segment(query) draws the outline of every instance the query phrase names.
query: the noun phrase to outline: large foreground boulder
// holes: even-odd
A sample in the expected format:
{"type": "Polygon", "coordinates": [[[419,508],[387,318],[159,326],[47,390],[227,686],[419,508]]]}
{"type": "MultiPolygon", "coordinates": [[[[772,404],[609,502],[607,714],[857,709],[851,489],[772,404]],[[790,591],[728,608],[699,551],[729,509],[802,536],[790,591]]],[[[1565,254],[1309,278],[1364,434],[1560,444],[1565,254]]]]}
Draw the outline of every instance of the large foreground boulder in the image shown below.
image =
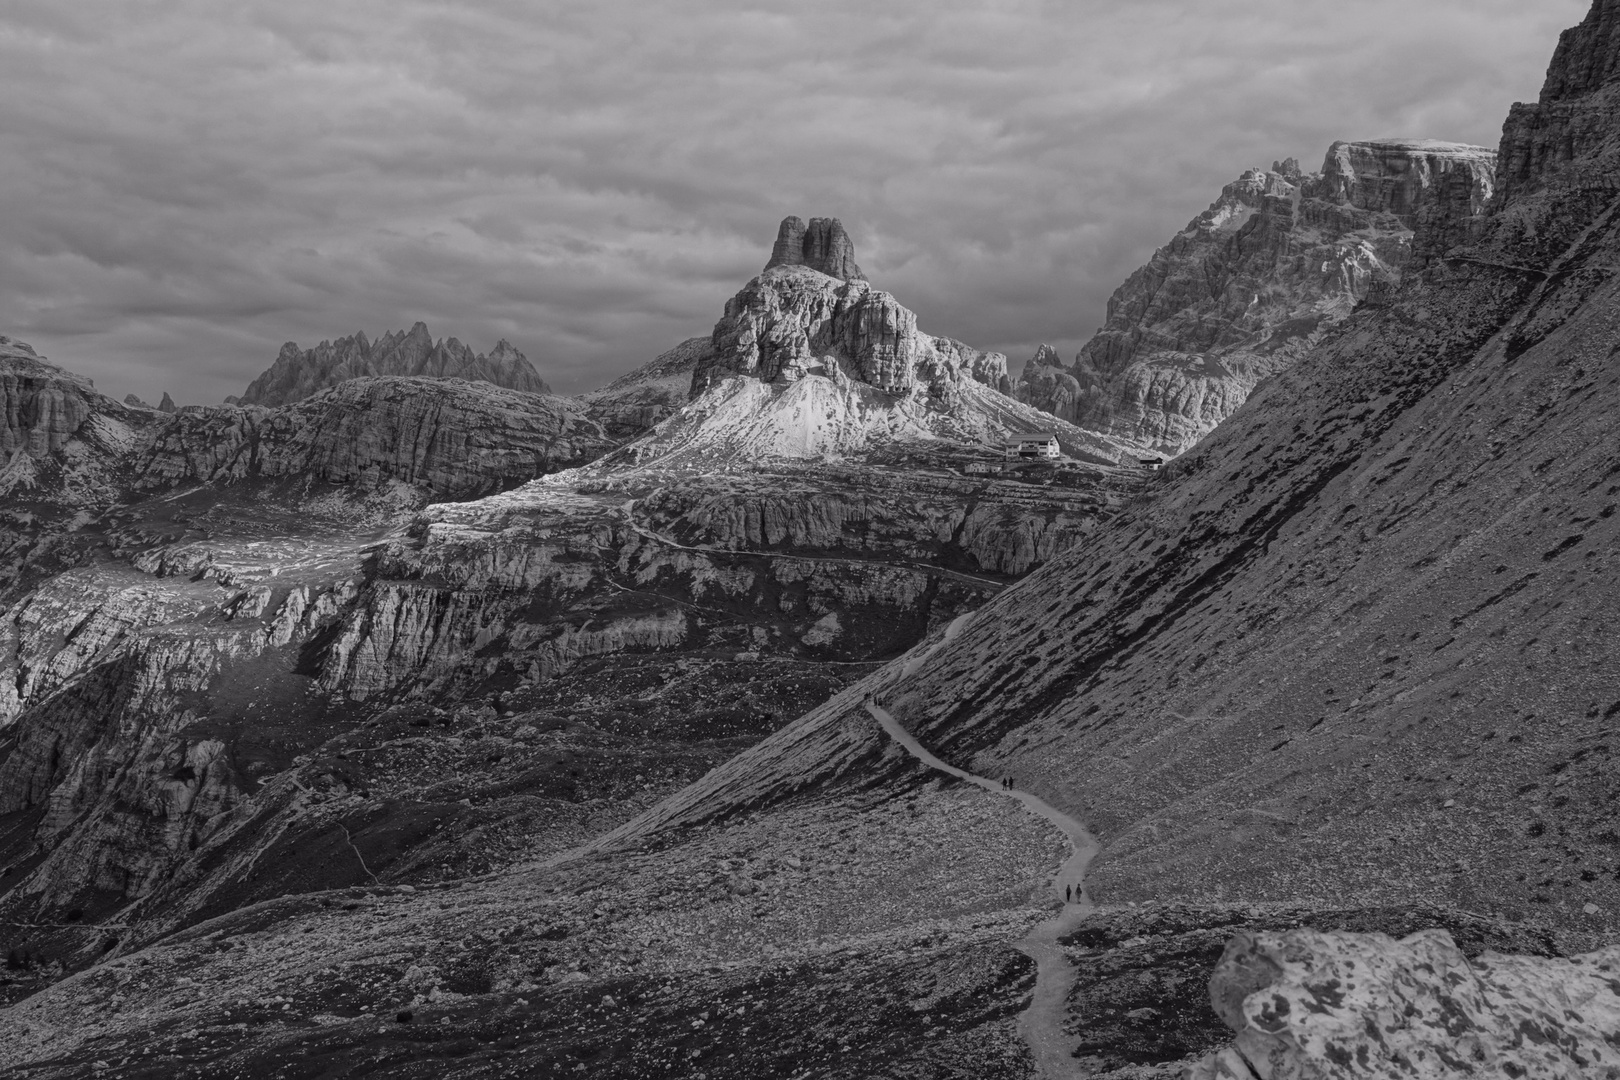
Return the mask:
{"type": "Polygon", "coordinates": [[[1487,1077],[1608,1080],[1620,1077],[1620,945],[1568,959],[1514,956],[1488,952],[1469,960],[1445,930],[1425,930],[1398,941],[1383,934],[1326,933],[1303,930],[1239,935],[1229,943],[1211,979],[1210,994],[1216,1012],[1237,1034],[1233,1044],[1188,1069],[1187,1080],[1366,1080],[1401,1077],[1428,1080],[1487,1077]]]}

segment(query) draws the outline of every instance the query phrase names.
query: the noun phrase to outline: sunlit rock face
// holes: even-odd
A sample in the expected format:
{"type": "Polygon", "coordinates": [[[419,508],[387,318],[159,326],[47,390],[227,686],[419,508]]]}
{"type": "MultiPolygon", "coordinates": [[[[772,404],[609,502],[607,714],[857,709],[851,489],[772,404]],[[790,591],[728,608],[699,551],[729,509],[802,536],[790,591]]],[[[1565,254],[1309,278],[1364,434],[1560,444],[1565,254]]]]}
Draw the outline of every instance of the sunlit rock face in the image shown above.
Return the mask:
{"type": "Polygon", "coordinates": [[[363,332],[302,351],[294,342],[285,343],[275,362],[251,384],[239,400],[244,404],[271,406],[289,404],[350,379],[369,376],[419,376],[465,379],[532,393],[550,394],[549,387],[525,356],[503,338],[488,355],[479,354],[453,337],[435,342],[425,325],[419,321],[409,331],[386,334],[372,343],[363,332]]]}
{"type": "Polygon", "coordinates": [[[1418,251],[1426,259],[1472,235],[1492,191],[1495,153],[1484,148],[1426,141],[1335,142],[1318,173],[1305,175],[1293,159],[1248,171],[1120,287],[1109,301],[1107,321],[1068,368],[1046,347],[1027,364],[1016,391],[1020,399],[1087,428],[1170,454],[1183,452],[1243,403],[1257,382],[1296,361],[1363,301],[1382,302],[1418,251]]]}
{"type": "Polygon", "coordinates": [[[872,288],[854,261],[854,247],[838,219],[814,218],[807,227],[797,216],[783,220],[767,268],[730,300],[712,334],[710,354],[699,363],[693,383],[694,396],[726,374],[748,375],[770,383],[795,381],[811,374],[856,381],[900,396],[920,391],[937,397],[948,395],[951,384],[967,379],[1003,392],[1011,389],[1003,354],[981,352],[951,339],[919,332],[914,314],[889,293],[872,288]]]}
{"type": "Polygon", "coordinates": [[[1433,1080],[1482,1076],[1533,1078],[1620,1077],[1620,946],[1569,958],[1513,956],[1488,952],[1470,960],[1444,930],[1426,930],[1397,941],[1383,934],[1327,933],[1304,930],[1240,935],[1229,943],[1209,982],[1215,1011],[1235,1034],[1233,1043],[1188,1069],[1187,1080],[1350,1080],[1405,1075],[1433,1080]]]}

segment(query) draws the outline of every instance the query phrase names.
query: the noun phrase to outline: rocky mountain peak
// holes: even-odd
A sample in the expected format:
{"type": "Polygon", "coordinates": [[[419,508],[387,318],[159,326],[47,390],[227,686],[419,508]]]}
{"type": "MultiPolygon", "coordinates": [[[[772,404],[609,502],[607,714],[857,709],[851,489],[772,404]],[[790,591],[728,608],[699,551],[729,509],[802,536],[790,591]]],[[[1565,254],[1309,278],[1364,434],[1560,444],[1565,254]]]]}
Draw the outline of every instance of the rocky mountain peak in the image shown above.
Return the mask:
{"type": "Polygon", "coordinates": [[[998,389],[1010,388],[1003,354],[983,353],[951,339],[937,338],[917,330],[916,316],[889,293],[874,289],[861,277],[846,278],[820,270],[820,266],[853,268],[852,247],[836,220],[816,219],[799,243],[799,218],[784,222],[773,263],[727,303],[725,312],[713,331],[711,352],[696,368],[692,385],[694,397],[727,375],[748,375],[769,383],[792,383],[810,376],[861,383],[902,397],[923,390],[936,397],[949,395],[948,386],[967,378],[998,389]],[[778,256],[796,249],[820,263],[779,261],[778,256]]]}
{"type": "Polygon", "coordinates": [[[242,403],[275,406],[297,401],[349,379],[370,376],[426,376],[488,382],[501,387],[533,393],[551,393],[550,388],[522,353],[503,338],[487,357],[452,337],[436,342],[424,323],[418,321],[407,331],[388,332],[373,342],[362,332],[304,350],[292,341],[283,346],[274,364],[256,379],[240,399],[242,403]]]}
{"type": "Polygon", "coordinates": [[[1289,157],[1279,161],[1274,161],[1271,171],[1278,174],[1284,178],[1297,183],[1303,176],[1302,168],[1299,160],[1294,157],[1289,157]]]}
{"type": "Polygon", "coordinates": [[[1485,148],[1432,140],[1389,139],[1333,142],[1318,173],[1305,175],[1294,158],[1247,170],[1110,297],[1106,323],[1083,347],[1072,368],[1044,362],[1027,365],[1018,389],[1020,399],[1093,431],[1146,444],[1158,452],[1179,453],[1197,442],[1243,402],[1257,381],[1291,364],[1369,297],[1387,295],[1410,263],[1423,264],[1478,232],[1494,187],[1495,153],[1485,148]]]}
{"type": "Polygon", "coordinates": [[[781,266],[806,266],[831,277],[846,281],[865,281],[865,276],[855,262],[853,244],[838,218],[812,218],[808,225],[798,216],[789,216],[782,221],[766,270],[781,266]]]}
{"type": "Polygon", "coordinates": [[[1505,124],[1500,152],[1501,207],[1550,185],[1564,184],[1580,193],[1580,199],[1603,199],[1612,187],[1612,175],[1620,160],[1620,134],[1611,120],[1620,104],[1620,0],[1595,0],[1584,22],[1562,34],[1537,103],[1515,103],[1505,124]]]}
{"type": "Polygon", "coordinates": [[[1540,96],[1540,103],[1545,105],[1581,97],[1605,86],[1620,76],[1620,3],[1615,0],[1596,0],[1581,24],[1562,32],[1540,96]]]}
{"type": "Polygon", "coordinates": [[[1480,213],[1493,192],[1496,151],[1483,147],[1432,140],[1389,139],[1360,142],[1337,141],[1329,148],[1320,174],[1303,185],[1307,196],[1336,202],[1362,210],[1393,213],[1408,229],[1416,228],[1419,212],[1433,199],[1442,178],[1456,170],[1465,176],[1472,214],[1480,213]]]}
{"type": "Polygon", "coordinates": [[[1029,366],[1040,367],[1063,367],[1061,358],[1055,349],[1048,344],[1042,343],[1028,362],[1029,366]]]}

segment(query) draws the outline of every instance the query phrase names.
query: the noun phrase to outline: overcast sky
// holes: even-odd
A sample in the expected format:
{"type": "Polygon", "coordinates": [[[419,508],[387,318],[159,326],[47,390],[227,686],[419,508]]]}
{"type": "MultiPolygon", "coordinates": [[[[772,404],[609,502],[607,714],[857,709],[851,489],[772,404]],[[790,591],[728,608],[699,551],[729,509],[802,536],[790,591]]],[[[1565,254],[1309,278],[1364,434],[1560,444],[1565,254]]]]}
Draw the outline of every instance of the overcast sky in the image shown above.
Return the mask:
{"type": "Polygon", "coordinates": [[[0,329],[114,393],[206,404],[240,391],[283,344],[426,324],[484,351],[508,337],[562,393],[589,389],[712,326],[728,297],[763,266],[783,215],[841,217],[868,277],[917,311],[922,329],[1009,353],[1014,369],[1044,340],[1069,358],[1101,321],[1108,293],[1245,168],[1293,155],[1315,169],[1332,139],[1417,136],[1496,145],[1509,104],[1535,98],[1559,31],[1584,17],[1588,0],[940,0],[777,2],[559,0],[5,0],[0,14],[0,329]]]}

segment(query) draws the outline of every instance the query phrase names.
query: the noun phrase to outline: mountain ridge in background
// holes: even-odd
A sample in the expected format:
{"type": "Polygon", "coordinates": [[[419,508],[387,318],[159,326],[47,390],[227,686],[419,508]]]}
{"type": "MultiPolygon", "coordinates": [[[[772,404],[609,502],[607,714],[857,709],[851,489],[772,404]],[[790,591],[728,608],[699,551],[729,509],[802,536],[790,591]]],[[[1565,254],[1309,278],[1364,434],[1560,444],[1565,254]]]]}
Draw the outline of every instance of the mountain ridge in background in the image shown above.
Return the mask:
{"type": "MultiPolygon", "coordinates": [[[[1451,1071],[1556,1076],[1611,1071],[1620,879],[1613,636],[1620,469],[1611,420],[1620,410],[1620,0],[1596,0],[1585,23],[1562,36],[1540,101],[1509,114],[1494,199],[1445,198],[1417,222],[1403,278],[1258,387],[1212,434],[1157,473],[1124,461],[1134,443],[1078,432],[1119,457],[985,474],[1001,437],[1050,420],[1002,395],[994,358],[921,333],[898,302],[858,279],[842,229],[784,224],[770,266],[733,297],[710,339],[685,342],[603,398],[628,442],[576,401],[564,414],[618,447],[585,464],[459,501],[400,500],[395,474],[340,485],[311,475],[219,483],[188,465],[171,488],[7,514],[1,687],[18,687],[0,757],[0,926],[25,928],[6,982],[0,1066],[34,1075],[597,1075],[1029,1077],[1050,1066],[1106,1078],[1392,1075],[1417,1059],[1451,1071]],[[1084,886],[1084,920],[1051,877],[1072,850],[1062,831],[997,793],[999,780],[1085,822],[1101,844],[1084,886]],[[992,790],[929,767],[879,725],[882,707],[926,748],[992,790]],[[657,419],[690,370],[686,403],[657,419]]],[[[34,463],[33,491],[123,460],[119,431],[330,405],[353,380],[284,410],[191,410],[130,420],[21,352],[0,373],[13,461],[34,463]]],[[[379,380],[496,394],[480,383],[379,380]]]]}
{"type": "Polygon", "coordinates": [[[294,341],[284,344],[275,362],[249,385],[238,403],[271,407],[290,404],[349,379],[370,376],[422,376],[455,378],[484,382],[529,393],[550,394],[550,387],[521,352],[503,338],[488,355],[476,353],[453,337],[435,342],[424,323],[418,321],[409,330],[385,334],[373,343],[362,333],[321,343],[312,349],[300,350],[294,341]]]}
{"type": "Polygon", "coordinates": [[[1143,443],[1153,452],[1173,455],[1186,451],[1236,409],[1259,381],[1284,369],[1314,348],[1362,302],[1384,302],[1406,268],[1469,236],[1493,190],[1495,150],[1431,140],[1335,141],[1318,173],[1304,174],[1294,159],[1247,171],[1116,290],[1109,301],[1107,319],[1069,367],[1044,346],[1024,368],[1015,391],[1019,399],[1101,434],[1143,443]]]}

